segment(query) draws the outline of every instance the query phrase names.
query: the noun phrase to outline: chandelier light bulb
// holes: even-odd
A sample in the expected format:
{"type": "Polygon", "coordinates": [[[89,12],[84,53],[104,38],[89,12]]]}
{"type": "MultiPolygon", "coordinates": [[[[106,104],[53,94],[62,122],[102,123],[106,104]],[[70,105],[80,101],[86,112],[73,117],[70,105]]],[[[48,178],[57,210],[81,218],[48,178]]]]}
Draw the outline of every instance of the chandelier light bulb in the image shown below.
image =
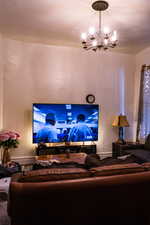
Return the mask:
{"type": "Polygon", "coordinates": [[[87,34],[86,33],[82,33],[81,35],[81,39],[84,41],[86,41],[87,37],[87,34]]]}
{"type": "Polygon", "coordinates": [[[104,39],[104,45],[108,45],[108,39],[104,39]]]}
{"type": "Polygon", "coordinates": [[[110,33],[110,29],[108,27],[104,27],[103,31],[105,35],[108,35],[110,33]]]}
{"type": "Polygon", "coordinates": [[[94,27],[90,27],[89,30],[89,34],[93,36],[95,33],[95,28],[94,27]]]}
{"type": "Polygon", "coordinates": [[[111,40],[113,43],[117,41],[117,33],[118,32],[114,31],[112,37],[111,35],[111,40]]]}
{"type": "Polygon", "coordinates": [[[111,41],[114,42],[116,41],[116,37],[114,35],[111,37],[111,41]]]}
{"type": "Polygon", "coordinates": [[[113,34],[115,41],[117,40],[117,31],[114,31],[113,34]]]}
{"type": "Polygon", "coordinates": [[[97,41],[95,39],[92,43],[92,46],[95,47],[97,46],[97,41]]]}

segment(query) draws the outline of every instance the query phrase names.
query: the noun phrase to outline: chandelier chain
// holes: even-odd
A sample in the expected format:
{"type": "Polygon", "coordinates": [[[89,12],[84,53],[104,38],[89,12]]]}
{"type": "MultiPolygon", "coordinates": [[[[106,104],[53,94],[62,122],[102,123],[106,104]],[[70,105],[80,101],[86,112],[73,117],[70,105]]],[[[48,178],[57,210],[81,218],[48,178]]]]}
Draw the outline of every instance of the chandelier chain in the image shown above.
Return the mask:
{"type": "Polygon", "coordinates": [[[101,11],[99,11],[99,34],[101,34],[101,26],[102,28],[101,24],[102,26],[101,17],[101,11]]]}

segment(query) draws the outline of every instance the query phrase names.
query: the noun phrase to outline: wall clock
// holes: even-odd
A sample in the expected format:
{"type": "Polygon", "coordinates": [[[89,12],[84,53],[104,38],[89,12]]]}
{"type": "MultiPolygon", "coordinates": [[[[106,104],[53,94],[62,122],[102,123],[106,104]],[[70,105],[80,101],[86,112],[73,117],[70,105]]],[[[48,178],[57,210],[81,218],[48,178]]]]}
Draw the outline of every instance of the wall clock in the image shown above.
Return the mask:
{"type": "Polygon", "coordinates": [[[95,101],[95,96],[92,94],[90,94],[86,96],[86,101],[89,103],[94,103],[95,101]]]}

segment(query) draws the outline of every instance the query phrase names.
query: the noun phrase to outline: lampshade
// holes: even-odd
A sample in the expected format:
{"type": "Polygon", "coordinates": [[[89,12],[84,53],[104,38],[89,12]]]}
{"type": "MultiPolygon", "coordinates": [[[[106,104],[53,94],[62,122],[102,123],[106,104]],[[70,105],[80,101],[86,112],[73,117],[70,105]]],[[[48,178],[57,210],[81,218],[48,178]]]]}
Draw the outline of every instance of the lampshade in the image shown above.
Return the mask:
{"type": "Polygon", "coordinates": [[[112,124],[113,127],[129,127],[129,124],[127,120],[127,117],[123,115],[118,115],[120,116],[116,116],[112,124]]]}

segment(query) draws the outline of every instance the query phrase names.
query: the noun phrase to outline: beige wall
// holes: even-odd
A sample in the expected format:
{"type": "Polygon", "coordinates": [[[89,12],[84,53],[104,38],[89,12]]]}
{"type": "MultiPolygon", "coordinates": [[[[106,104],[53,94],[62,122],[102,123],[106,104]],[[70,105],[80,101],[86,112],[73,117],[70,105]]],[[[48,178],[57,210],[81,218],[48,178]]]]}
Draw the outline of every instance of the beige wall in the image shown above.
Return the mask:
{"type": "Polygon", "coordinates": [[[21,143],[18,149],[13,150],[12,156],[17,157],[28,156],[33,155],[35,146],[32,143],[32,103],[86,103],[85,98],[87,94],[91,93],[96,96],[96,103],[100,105],[99,136],[99,140],[97,143],[99,153],[103,154],[111,153],[111,148],[112,142],[116,140],[118,136],[118,128],[112,128],[111,125],[114,116],[119,114],[121,106],[119,101],[123,98],[120,95],[120,78],[122,73],[125,78],[125,95],[124,99],[125,105],[125,112],[131,126],[125,130],[127,139],[133,139],[133,123],[134,75],[135,62],[133,56],[125,54],[106,52],[85,52],[84,50],[75,48],[50,46],[39,44],[25,43],[8,39],[4,39],[3,42],[5,54],[4,61],[5,61],[4,74],[5,78],[4,87],[4,116],[3,121],[5,129],[12,129],[18,131],[21,135],[21,143]]]}
{"type": "Polygon", "coordinates": [[[3,80],[4,82],[3,75],[3,54],[2,41],[2,37],[0,34],[0,131],[3,127],[3,80]]]}

